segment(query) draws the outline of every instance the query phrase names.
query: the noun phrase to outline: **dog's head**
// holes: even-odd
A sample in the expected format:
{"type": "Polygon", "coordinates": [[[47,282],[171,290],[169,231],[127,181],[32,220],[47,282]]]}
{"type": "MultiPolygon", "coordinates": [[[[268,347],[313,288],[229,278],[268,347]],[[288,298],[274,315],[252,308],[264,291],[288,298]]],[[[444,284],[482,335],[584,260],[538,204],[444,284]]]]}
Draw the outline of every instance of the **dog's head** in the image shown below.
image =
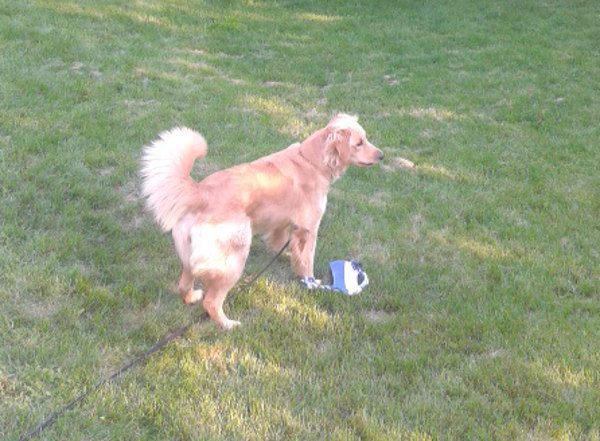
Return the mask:
{"type": "Polygon", "coordinates": [[[371,166],[379,162],[383,159],[383,153],[367,140],[365,130],[359,125],[357,117],[345,114],[339,114],[331,120],[325,129],[327,134],[324,154],[325,162],[335,175],[338,176],[351,164],[361,167],[366,167],[371,166]]]}
{"type": "Polygon", "coordinates": [[[357,117],[345,114],[339,114],[328,123],[325,128],[314,134],[301,144],[300,149],[301,155],[308,159],[314,165],[321,164],[333,180],[340,176],[350,164],[362,167],[367,167],[375,164],[383,159],[383,153],[367,140],[365,130],[359,125],[357,117]]]}

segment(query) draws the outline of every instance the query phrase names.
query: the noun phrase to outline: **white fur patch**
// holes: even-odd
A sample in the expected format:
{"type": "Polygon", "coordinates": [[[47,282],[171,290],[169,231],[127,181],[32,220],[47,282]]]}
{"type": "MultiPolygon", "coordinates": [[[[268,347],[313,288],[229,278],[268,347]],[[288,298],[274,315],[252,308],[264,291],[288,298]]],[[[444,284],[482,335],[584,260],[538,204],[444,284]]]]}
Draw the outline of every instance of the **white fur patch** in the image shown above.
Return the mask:
{"type": "Polygon", "coordinates": [[[191,246],[190,265],[194,274],[198,274],[210,270],[219,270],[226,271],[232,264],[236,265],[241,253],[245,260],[251,241],[251,230],[250,223],[228,222],[214,224],[210,223],[204,223],[195,225],[190,231],[191,241],[191,246]]]}
{"type": "Polygon", "coordinates": [[[325,193],[319,202],[319,208],[323,214],[325,212],[327,203],[327,196],[325,193]]]}

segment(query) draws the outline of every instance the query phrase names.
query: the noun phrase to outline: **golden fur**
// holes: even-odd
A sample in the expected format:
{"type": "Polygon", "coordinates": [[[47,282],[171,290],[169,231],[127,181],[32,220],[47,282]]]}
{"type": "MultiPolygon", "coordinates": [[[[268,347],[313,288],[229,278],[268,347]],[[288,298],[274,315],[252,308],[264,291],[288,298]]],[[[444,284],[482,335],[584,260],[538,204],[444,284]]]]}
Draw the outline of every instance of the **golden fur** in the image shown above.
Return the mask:
{"type": "Polygon", "coordinates": [[[191,304],[203,300],[203,306],[213,320],[224,329],[231,329],[240,323],[225,317],[222,306],[228,292],[241,276],[254,234],[262,234],[272,250],[277,251],[291,238],[291,264],[296,277],[313,277],[313,262],[318,228],[325,210],[330,184],[338,178],[350,164],[361,166],[373,165],[383,158],[383,153],[367,141],[365,132],[354,116],[339,114],[324,128],[316,132],[301,143],[294,144],[283,150],[254,161],[216,172],[197,184],[189,175],[196,158],[204,157],[207,151],[206,142],[200,134],[188,128],[178,128],[160,134],[158,139],[143,149],[142,166],[142,193],[147,199],[147,205],[164,231],[170,230],[183,267],[177,290],[185,304],[191,304]],[[194,290],[195,278],[200,281],[204,290],[194,290]]]}

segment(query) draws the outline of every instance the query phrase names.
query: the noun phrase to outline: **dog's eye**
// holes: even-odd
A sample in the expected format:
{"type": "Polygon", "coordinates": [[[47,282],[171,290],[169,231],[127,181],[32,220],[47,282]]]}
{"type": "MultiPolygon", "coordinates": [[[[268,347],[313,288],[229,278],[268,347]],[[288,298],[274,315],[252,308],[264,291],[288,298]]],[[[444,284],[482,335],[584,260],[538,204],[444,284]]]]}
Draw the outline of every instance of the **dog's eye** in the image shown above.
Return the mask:
{"type": "Polygon", "coordinates": [[[357,147],[361,147],[363,145],[363,141],[361,139],[356,145],[357,147]]]}

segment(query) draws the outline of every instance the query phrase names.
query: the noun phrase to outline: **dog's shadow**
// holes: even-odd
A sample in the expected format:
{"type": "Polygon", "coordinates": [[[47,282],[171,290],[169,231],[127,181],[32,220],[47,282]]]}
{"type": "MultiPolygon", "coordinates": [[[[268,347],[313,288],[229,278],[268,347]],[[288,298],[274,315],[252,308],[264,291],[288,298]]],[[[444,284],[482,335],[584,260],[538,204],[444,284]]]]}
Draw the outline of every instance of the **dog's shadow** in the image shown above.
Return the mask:
{"type": "MultiPolygon", "coordinates": [[[[252,246],[246,264],[243,275],[238,283],[238,287],[242,286],[262,271],[265,271],[259,278],[266,278],[279,284],[297,283],[298,279],[294,275],[290,261],[290,255],[289,246],[279,257],[275,258],[277,253],[270,250],[264,241],[257,237],[253,241],[252,246]]],[[[321,279],[325,282],[329,283],[331,277],[328,273],[328,266],[324,264],[323,268],[315,262],[315,278],[321,279]]]]}
{"type": "Polygon", "coordinates": [[[252,245],[241,280],[238,282],[238,286],[243,285],[245,281],[254,277],[262,271],[265,272],[259,277],[266,277],[278,283],[289,283],[295,279],[290,265],[290,260],[289,245],[280,256],[276,257],[277,252],[270,250],[264,241],[257,237],[253,241],[252,245]]]}

